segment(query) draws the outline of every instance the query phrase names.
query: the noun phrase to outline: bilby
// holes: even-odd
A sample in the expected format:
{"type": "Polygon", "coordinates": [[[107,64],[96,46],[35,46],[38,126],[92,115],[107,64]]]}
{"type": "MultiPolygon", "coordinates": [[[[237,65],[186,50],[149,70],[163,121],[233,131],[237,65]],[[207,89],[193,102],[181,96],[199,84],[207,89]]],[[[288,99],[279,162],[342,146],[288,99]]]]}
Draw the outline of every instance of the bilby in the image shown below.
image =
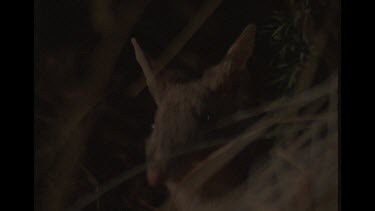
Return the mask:
{"type": "Polygon", "coordinates": [[[199,134],[201,116],[207,100],[213,92],[217,90],[235,73],[245,69],[248,60],[253,54],[255,39],[256,26],[250,23],[231,46],[222,60],[219,64],[205,70],[201,78],[186,82],[178,82],[166,80],[161,77],[153,71],[152,64],[146,57],[143,51],[135,39],[132,39],[132,43],[135,50],[136,58],[142,69],[145,77],[148,88],[156,103],[157,107],[152,134],[146,142],[146,150],[147,176],[148,182],[152,187],[169,179],[173,179],[172,169],[179,166],[179,162],[174,162],[173,155],[190,147],[199,139],[199,134]]]}

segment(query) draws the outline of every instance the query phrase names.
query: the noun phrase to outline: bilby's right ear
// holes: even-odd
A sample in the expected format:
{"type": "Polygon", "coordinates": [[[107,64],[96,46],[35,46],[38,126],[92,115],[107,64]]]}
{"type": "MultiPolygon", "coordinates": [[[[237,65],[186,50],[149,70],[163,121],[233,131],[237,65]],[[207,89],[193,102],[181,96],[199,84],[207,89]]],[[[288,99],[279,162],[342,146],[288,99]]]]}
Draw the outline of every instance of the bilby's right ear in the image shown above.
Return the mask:
{"type": "Polygon", "coordinates": [[[155,74],[153,71],[151,64],[146,57],[143,51],[137,42],[135,38],[132,38],[131,41],[132,45],[133,45],[137,62],[138,62],[142,69],[145,77],[146,78],[146,82],[150,92],[154,99],[157,104],[159,104],[161,99],[162,85],[161,83],[156,80],[155,74]]]}
{"type": "Polygon", "coordinates": [[[246,65],[247,60],[253,55],[254,46],[255,44],[256,26],[253,24],[249,24],[243,31],[241,34],[232,45],[228,51],[225,60],[231,62],[232,68],[239,69],[243,69],[246,65]]]}
{"type": "Polygon", "coordinates": [[[216,67],[209,70],[205,72],[201,80],[201,85],[207,87],[212,90],[215,90],[223,84],[227,80],[229,76],[235,72],[245,69],[247,61],[253,54],[254,47],[255,43],[256,27],[254,24],[249,24],[243,31],[241,34],[231,46],[228,51],[222,62],[216,67]]]}

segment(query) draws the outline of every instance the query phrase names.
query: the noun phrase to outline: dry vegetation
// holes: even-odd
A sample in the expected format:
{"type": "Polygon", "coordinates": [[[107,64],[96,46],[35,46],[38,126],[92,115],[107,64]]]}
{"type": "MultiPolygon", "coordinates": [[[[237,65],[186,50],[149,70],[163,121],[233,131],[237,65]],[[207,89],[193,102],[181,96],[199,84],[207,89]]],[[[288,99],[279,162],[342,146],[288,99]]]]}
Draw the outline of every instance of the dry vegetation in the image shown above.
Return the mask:
{"type": "Polygon", "coordinates": [[[294,0],[272,1],[168,0],[126,0],[58,1],[36,0],[36,23],[35,116],[35,210],[183,210],[320,210],[338,210],[339,165],[338,154],[338,98],[340,43],[340,2],[335,0],[323,1],[294,0]],[[247,25],[255,22],[257,29],[254,52],[244,71],[230,78],[228,84],[213,95],[203,112],[202,140],[181,154],[199,159],[179,180],[152,189],[147,183],[145,169],[145,141],[151,133],[156,104],[146,86],[141,68],[137,63],[130,39],[135,36],[150,60],[154,71],[179,80],[195,80],[201,77],[207,68],[219,62],[233,42],[247,25]]]}

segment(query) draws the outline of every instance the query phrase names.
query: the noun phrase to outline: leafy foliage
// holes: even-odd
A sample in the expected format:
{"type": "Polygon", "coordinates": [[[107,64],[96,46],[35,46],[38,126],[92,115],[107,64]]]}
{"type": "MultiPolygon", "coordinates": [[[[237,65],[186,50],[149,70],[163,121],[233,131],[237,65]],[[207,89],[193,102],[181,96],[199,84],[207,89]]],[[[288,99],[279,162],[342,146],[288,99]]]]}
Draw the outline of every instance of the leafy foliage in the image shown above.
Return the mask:
{"type": "Polygon", "coordinates": [[[309,15],[310,8],[307,0],[306,0],[303,9],[295,14],[291,14],[291,11],[279,10],[274,11],[269,22],[261,27],[260,33],[264,36],[269,37],[270,44],[272,49],[272,58],[269,64],[273,70],[273,83],[280,87],[282,94],[289,94],[294,87],[296,83],[298,76],[302,70],[301,65],[305,62],[307,57],[309,54],[309,45],[304,37],[303,26],[305,18],[309,15]]]}

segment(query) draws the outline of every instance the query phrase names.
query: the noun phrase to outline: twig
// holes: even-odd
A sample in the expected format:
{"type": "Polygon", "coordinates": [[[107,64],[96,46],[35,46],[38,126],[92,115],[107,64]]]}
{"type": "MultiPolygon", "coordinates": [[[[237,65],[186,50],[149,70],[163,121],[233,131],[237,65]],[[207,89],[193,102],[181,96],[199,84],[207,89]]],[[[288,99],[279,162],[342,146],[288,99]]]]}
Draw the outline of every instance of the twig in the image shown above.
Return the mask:
{"type": "MultiPolygon", "coordinates": [[[[99,192],[99,184],[96,178],[90,170],[81,163],[81,167],[85,173],[89,182],[90,183],[94,186],[95,192],[99,192]]],[[[100,210],[100,200],[97,200],[96,206],[98,211],[100,210]]]]}

